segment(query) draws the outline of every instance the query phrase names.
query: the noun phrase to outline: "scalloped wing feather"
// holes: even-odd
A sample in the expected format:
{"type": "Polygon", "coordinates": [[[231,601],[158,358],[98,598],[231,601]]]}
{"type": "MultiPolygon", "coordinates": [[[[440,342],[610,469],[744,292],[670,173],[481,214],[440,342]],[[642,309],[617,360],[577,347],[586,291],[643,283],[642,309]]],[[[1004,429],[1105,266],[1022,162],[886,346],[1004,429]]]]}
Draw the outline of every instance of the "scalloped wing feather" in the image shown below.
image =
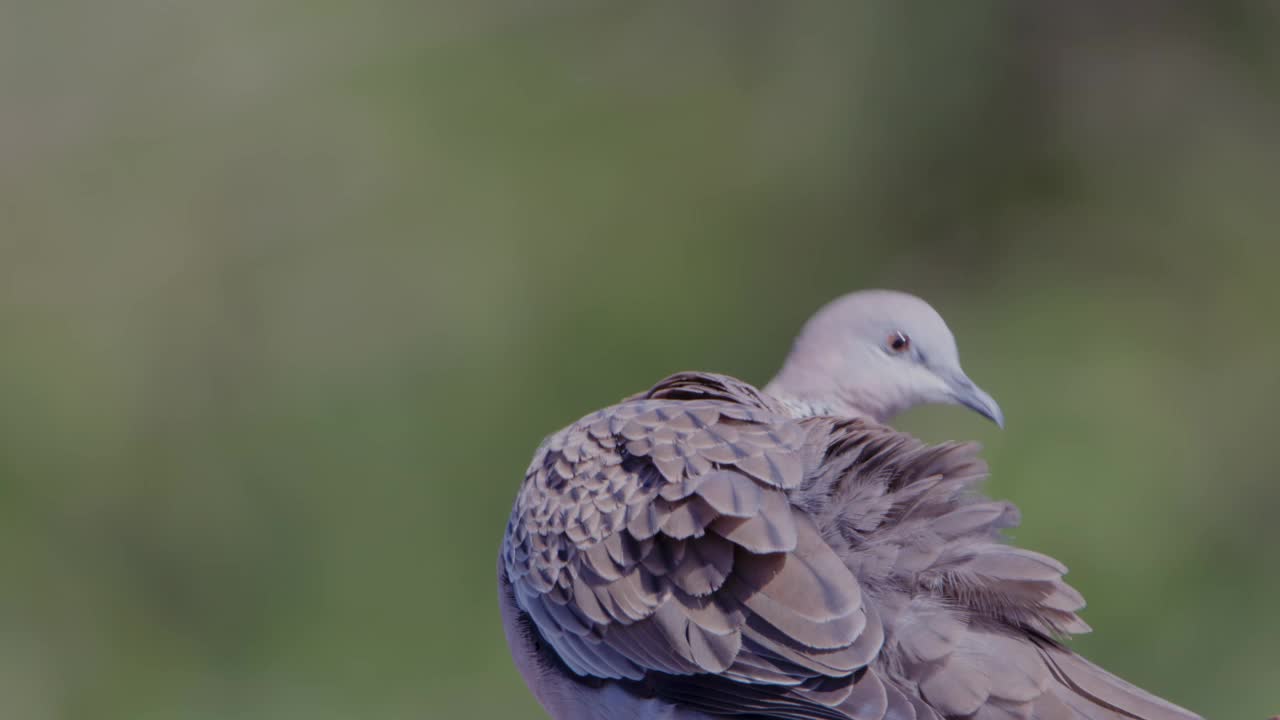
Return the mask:
{"type": "Polygon", "coordinates": [[[648,673],[719,674],[744,681],[800,684],[816,677],[845,676],[875,655],[858,641],[867,625],[859,585],[807,516],[793,508],[784,492],[804,480],[805,430],[748,386],[723,378],[682,376],[660,385],[648,394],[592,414],[548,439],[533,459],[512,515],[501,559],[517,601],[561,659],[578,676],[638,680],[648,673]]]}

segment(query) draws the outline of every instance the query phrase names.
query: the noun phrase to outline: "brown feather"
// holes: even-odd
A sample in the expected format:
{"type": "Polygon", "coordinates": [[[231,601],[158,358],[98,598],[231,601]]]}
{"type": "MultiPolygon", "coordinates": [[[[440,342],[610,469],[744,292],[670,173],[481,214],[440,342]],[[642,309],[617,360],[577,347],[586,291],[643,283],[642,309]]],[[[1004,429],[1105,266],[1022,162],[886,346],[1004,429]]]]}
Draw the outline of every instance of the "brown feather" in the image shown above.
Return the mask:
{"type": "Polygon", "coordinates": [[[1052,637],[1088,629],[1077,614],[1085,599],[1061,579],[1067,569],[1053,558],[1004,544],[1000,532],[1018,522],[1016,507],[976,496],[974,488],[987,473],[974,445],[929,445],[876,424],[845,418],[800,416],[743,382],[723,376],[683,372],[622,403],[599,411],[547,439],[532,460],[506,530],[500,566],[508,601],[528,620],[564,673],[582,680],[614,682],[711,715],[804,720],[933,720],[964,715],[972,720],[1103,720],[1192,720],[1197,717],[1117,679],[1060,646],[1052,637]]]}

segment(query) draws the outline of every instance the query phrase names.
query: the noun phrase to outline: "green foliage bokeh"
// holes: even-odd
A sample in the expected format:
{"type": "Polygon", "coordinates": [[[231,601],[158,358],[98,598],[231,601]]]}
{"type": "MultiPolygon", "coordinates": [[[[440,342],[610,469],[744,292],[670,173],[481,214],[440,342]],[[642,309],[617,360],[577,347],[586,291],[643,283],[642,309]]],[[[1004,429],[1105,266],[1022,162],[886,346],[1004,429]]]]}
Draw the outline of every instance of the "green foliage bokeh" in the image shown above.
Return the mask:
{"type": "Polygon", "coordinates": [[[0,43],[0,718],[136,719],[540,718],[506,654],[493,590],[497,543],[527,459],[543,435],[676,369],[710,369],[762,383],[776,368],[801,322],[821,303],[856,287],[896,287],[926,296],[952,323],[969,373],[1003,403],[1010,428],[1002,433],[956,408],[916,409],[900,424],[928,438],[984,441],[995,495],[1016,500],[1025,515],[1015,540],[1066,561],[1096,633],[1076,643],[1092,659],[1209,717],[1258,719],[1280,711],[1280,563],[1274,554],[1280,482],[1271,453],[1280,393],[1277,264],[1280,259],[1280,17],[1264,3],[1150,4],[977,2],[960,4],[550,3],[93,3],[72,0],[5,7],[0,43]]]}

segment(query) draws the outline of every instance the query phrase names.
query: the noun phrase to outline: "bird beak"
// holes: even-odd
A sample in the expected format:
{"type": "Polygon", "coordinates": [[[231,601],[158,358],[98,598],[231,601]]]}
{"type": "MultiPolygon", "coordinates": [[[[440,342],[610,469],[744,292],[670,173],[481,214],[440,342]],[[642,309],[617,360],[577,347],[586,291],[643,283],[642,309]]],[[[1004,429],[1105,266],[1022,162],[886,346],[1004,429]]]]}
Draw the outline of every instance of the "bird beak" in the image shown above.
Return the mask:
{"type": "Polygon", "coordinates": [[[953,401],[975,411],[993,422],[1003,430],[1004,424],[1004,419],[1002,411],[994,399],[986,392],[977,386],[963,373],[959,373],[948,382],[953,401]]]}

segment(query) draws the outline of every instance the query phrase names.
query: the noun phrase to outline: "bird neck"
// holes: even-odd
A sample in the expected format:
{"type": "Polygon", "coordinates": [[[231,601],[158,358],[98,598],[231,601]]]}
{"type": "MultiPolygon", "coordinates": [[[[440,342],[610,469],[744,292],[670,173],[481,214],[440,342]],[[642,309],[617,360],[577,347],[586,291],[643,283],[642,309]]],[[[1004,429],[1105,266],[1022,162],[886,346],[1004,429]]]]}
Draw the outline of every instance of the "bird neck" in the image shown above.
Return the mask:
{"type": "Polygon", "coordinates": [[[861,392],[856,388],[835,387],[824,391],[803,387],[793,387],[781,374],[763,388],[764,392],[776,400],[789,411],[798,417],[828,416],[862,418],[883,424],[900,410],[894,403],[886,403],[871,393],[861,392]]]}

